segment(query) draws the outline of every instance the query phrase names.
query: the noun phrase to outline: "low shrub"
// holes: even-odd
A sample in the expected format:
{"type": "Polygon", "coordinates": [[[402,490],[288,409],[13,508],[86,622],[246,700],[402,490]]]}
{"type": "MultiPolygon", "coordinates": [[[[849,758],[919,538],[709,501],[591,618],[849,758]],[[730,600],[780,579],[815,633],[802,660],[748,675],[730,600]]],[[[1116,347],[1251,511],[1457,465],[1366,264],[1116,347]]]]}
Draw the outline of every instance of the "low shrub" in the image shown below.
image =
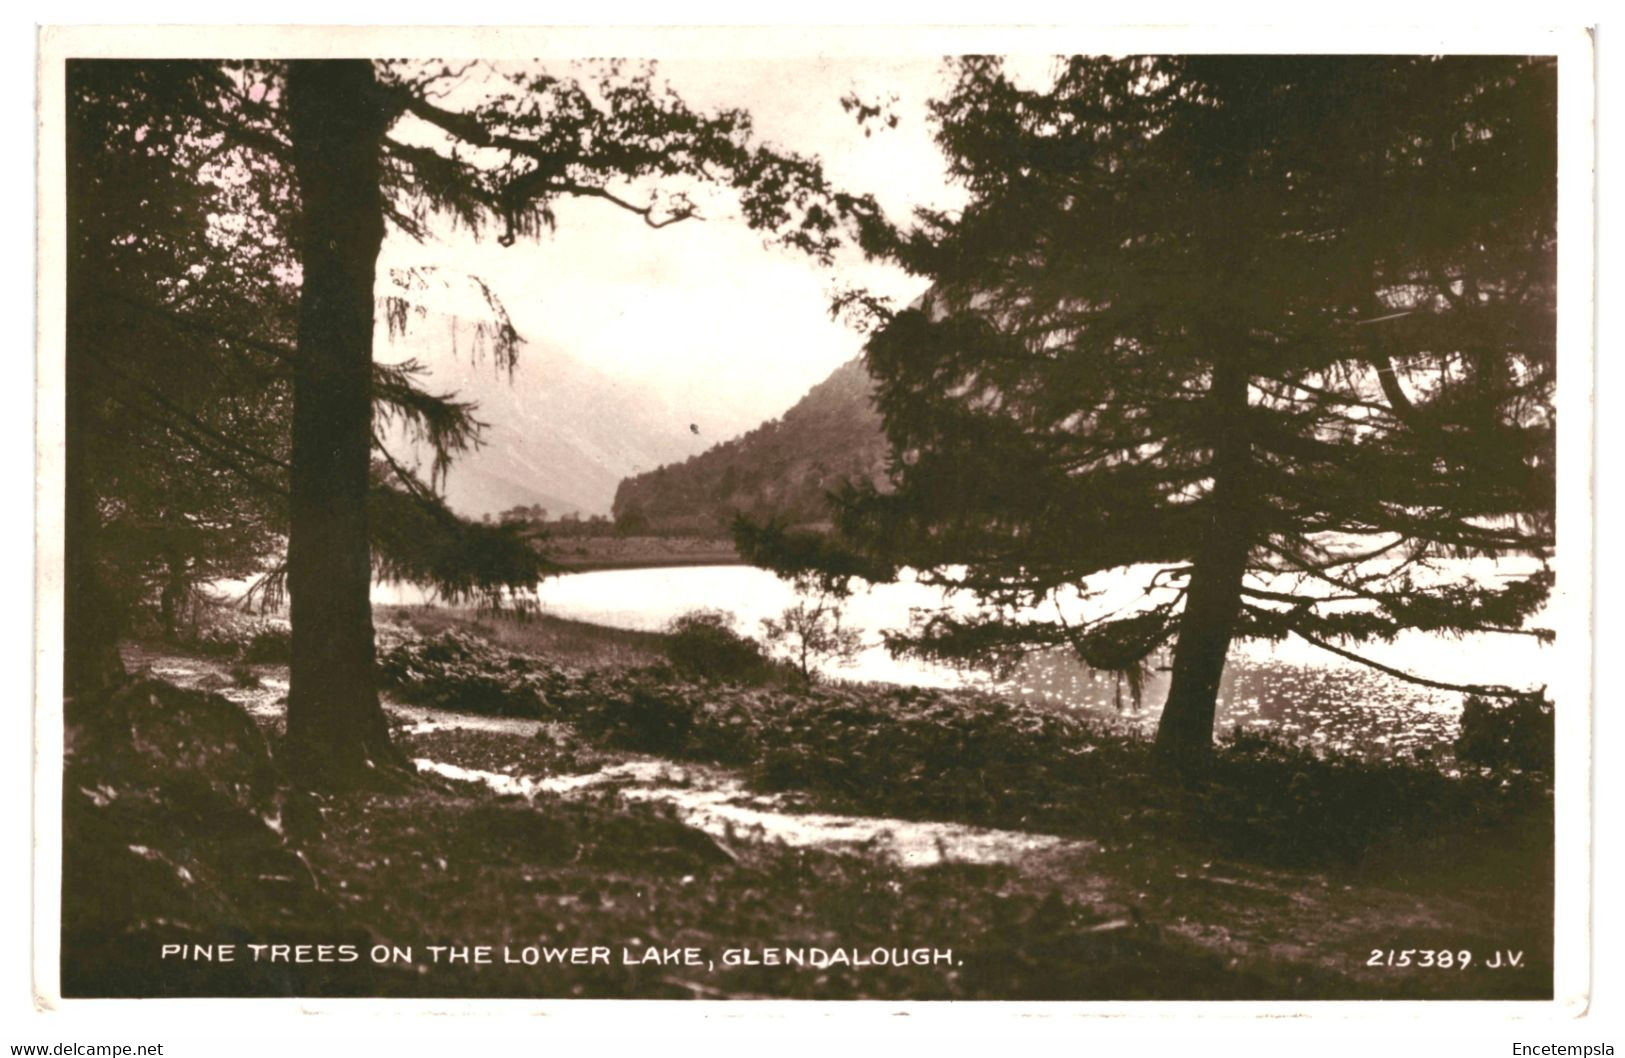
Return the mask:
{"type": "Polygon", "coordinates": [[[425,639],[403,639],[382,649],[377,664],[381,686],[393,690],[401,699],[449,710],[486,714],[534,717],[541,715],[546,698],[545,688],[555,671],[543,661],[501,651],[470,635],[448,629],[425,639]]]}
{"type": "Polygon", "coordinates": [[[675,619],[668,628],[665,655],[675,671],[684,678],[721,682],[755,684],[767,682],[775,677],[775,667],[759,644],[735,631],[733,615],[721,610],[701,609],[688,612],[675,619]]]}
{"type": "Polygon", "coordinates": [[[1218,747],[1208,767],[1180,787],[1177,805],[1188,832],[1213,841],[1229,855],[1286,865],[1356,864],[1378,845],[1445,830],[1493,823],[1499,811],[1516,807],[1483,782],[1446,775],[1425,762],[1320,755],[1305,747],[1257,733],[1236,733],[1218,747]]]}
{"type": "Polygon", "coordinates": [[[241,656],[245,661],[257,663],[284,664],[291,659],[291,629],[284,625],[266,625],[253,631],[241,651],[241,656]]]}
{"type": "Polygon", "coordinates": [[[978,695],[901,688],[885,689],[831,686],[809,694],[783,696],[763,719],[754,777],[766,788],[810,790],[828,795],[852,810],[909,817],[950,819],[1004,826],[1068,827],[1093,813],[1101,769],[1080,766],[1105,745],[1088,725],[1062,715],[1029,709],[978,695]]]}
{"type": "Polygon", "coordinates": [[[182,640],[183,645],[207,657],[224,658],[233,658],[239,656],[244,645],[243,634],[238,627],[200,627],[190,636],[182,640]]]}
{"type": "Polygon", "coordinates": [[[1460,722],[1460,733],[1454,745],[1456,756],[1462,763],[1484,767],[1493,772],[1517,771],[1551,775],[1554,766],[1555,734],[1553,704],[1542,694],[1521,696],[1505,702],[1477,696],[1467,696],[1460,722]]]}
{"type": "Polygon", "coordinates": [[[627,693],[602,700],[596,707],[582,713],[577,725],[587,734],[608,744],[635,751],[673,755],[688,755],[688,739],[694,725],[695,707],[693,701],[676,689],[656,689],[637,685],[627,693]]]}
{"type": "Polygon", "coordinates": [[[1134,842],[1153,835],[1205,845],[1219,854],[1286,866],[1357,864],[1378,847],[1392,847],[1431,835],[1495,826],[1543,802],[1539,783],[1505,789],[1492,777],[1448,775],[1429,763],[1327,755],[1266,736],[1239,732],[1217,746],[1209,761],[1172,774],[1159,766],[1149,741],[1131,732],[970,692],[835,685],[802,691],[682,684],[673,673],[648,670],[632,679],[586,680],[565,693],[560,705],[587,738],[622,748],[745,767],[757,788],[806,794],[821,808],[871,815],[943,820],[1134,842]]]}
{"type": "Polygon", "coordinates": [[[286,664],[291,656],[291,631],[286,621],[250,617],[239,612],[234,614],[216,614],[211,623],[199,625],[183,643],[205,656],[230,659],[251,663],[286,664]]]}
{"type": "Polygon", "coordinates": [[[760,718],[773,712],[759,700],[767,692],[683,682],[669,666],[655,666],[609,676],[588,676],[562,684],[557,700],[562,713],[586,736],[608,746],[696,760],[728,764],[747,764],[754,760],[761,747],[760,718]]]}

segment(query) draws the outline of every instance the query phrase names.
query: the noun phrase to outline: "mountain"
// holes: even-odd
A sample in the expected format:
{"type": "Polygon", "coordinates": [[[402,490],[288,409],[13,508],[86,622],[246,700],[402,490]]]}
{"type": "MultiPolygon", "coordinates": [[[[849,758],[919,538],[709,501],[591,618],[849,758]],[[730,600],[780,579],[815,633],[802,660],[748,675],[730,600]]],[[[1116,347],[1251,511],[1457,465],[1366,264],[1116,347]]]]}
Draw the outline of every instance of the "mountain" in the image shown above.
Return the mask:
{"type": "Polygon", "coordinates": [[[625,479],[616,491],[613,508],[617,520],[630,520],[656,531],[725,532],[737,512],[759,520],[776,517],[798,525],[828,521],[826,494],[845,480],[885,483],[888,448],[873,400],[873,384],[860,359],[855,357],[818,384],[781,417],[686,460],[625,479]]]}
{"type": "MultiPolygon", "coordinates": [[[[620,480],[699,452],[717,431],[706,429],[691,407],[678,411],[658,391],[596,369],[561,350],[536,343],[523,344],[511,376],[486,358],[471,356],[468,349],[418,341],[398,343],[390,350],[392,359],[414,358],[430,369],[424,385],[434,392],[456,391],[458,398],[478,402],[477,418],[488,424],[482,447],[454,459],[445,491],[450,506],[466,516],[479,517],[520,505],[545,507],[550,516],[608,514],[620,480]]],[[[395,437],[390,448],[398,454],[421,455],[395,437]]]]}

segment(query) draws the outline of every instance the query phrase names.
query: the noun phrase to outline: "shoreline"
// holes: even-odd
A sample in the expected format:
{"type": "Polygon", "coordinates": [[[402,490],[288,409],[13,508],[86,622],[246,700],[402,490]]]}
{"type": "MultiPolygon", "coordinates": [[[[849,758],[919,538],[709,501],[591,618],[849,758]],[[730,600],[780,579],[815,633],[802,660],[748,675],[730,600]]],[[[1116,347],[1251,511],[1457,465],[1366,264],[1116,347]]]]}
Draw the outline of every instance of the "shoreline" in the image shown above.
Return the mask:
{"type": "MultiPolygon", "coordinates": [[[[490,647],[446,657],[457,638],[398,639],[394,651],[418,642],[410,683],[388,689],[394,737],[408,756],[440,765],[403,790],[320,795],[312,812],[293,790],[240,815],[232,849],[298,849],[318,890],[289,892],[298,871],[238,878],[187,830],[187,800],[146,821],[121,814],[205,788],[171,781],[245,751],[191,739],[188,754],[167,757],[164,740],[90,718],[93,754],[75,755],[69,808],[90,899],[111,863],[146,910],[213,936],[202,909],[226,901],[248,931],[270,937],[287,901],[321,909],[322,939],[345,939],[358,920],[386,925],[388,943],[412,950],[533,938],[550,946],[664,950],[649,938],[682,934],[685,946],[711,953],[794,948],[867,952],[941,940],[962,966],[843,965],[828,979],[762,965],[690,967],[676,980],[662,957],[538,978],[532,968],[423,959],[397,968],[281,967],[273,980],[262,967],[167,965],[149,987],[190,995],[227,981],[241,994],[292,986],[303,993],[396,995],[1012,999],[1544,998],[1552,954],[1541,940],[1550,876],[1535,865],[1550,829],[1550,803],[1507,803],[1488,787],[1381,764],[1320,763],[1264,745],[1221,746],[1222,769],[1194,785],[1158,779],[1144,767],[1144,745],[985,698],[870,688],[814,688],[796,692],[684,681],[650,672],[600,673],[540,661],[524,672],[544,694],[529,714],[462,693],[513,669],[513,656],[490,647]],[[1512,943],[1528,954],[1520,974],[1367,970],[1370,950],[1400,922],[1482,953],[1512,943]],[[800,831],[809,844],[789,848],[751,826],[751,812],[800,831]],[[1009,829],[980,864],[959,842],[1009,829]],[[849,824],[867,814],[895,832],[879,844],[849,824]],[[193,879],[182,893],[150,863],[171,863],[193,879]],[[133,752],[151,757],[148,769],[102,768],[133,752]],[[135,774],[153,776],[159,795],[123,789],[135,774]],[[1024,841],[1059,834],[1004,860],[1011,835],[1024,841]]],[[[137,709],[135,722],[167,730],[190,710],[243,709],[275,740],[286,668],[274,661],[250,665],[260,690],[233,683],[231,660],[155,645],[136,665],[172,681],[163,710],[137,709]]],[[[126,983],[113,970],[145,964],[145,948],[95,947],[101,905],[77,904],[65,948],[107,960],[106,971],[77,977],[78,994],[108,994],[126,983]]],[[[237,797],[236,786],[212,780],[213,797],[237,797]]],[[[140,682],[130,702],[146,702],[157,684],[140,682]]]]}
{"type": "Polygon", "coordinates": [[[561,576],[577,573],[713,566],[735,567],[749,564],[736,554],[673,556],[666,558],[630,557],[622,561],[611,559],[576,561],[567,558],[549,557],[551,561],[562,567],[561,576]]]}

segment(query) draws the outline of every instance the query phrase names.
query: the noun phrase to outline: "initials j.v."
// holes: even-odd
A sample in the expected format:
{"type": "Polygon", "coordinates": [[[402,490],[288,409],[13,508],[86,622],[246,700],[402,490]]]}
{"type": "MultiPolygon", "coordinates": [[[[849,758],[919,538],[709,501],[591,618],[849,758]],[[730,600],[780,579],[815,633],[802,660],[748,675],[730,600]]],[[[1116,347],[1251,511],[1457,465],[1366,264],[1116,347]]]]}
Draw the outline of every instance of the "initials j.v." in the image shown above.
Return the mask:
{"type": "Polygon", "coordinates": [[[1524,954],[1522,950],[1516,952],[1496,950],[1493,954],[1491,960],[1483,964],[1488,968],[1492,969],[1503,968],[1518,968],[1522,965],[1524,954]]]}

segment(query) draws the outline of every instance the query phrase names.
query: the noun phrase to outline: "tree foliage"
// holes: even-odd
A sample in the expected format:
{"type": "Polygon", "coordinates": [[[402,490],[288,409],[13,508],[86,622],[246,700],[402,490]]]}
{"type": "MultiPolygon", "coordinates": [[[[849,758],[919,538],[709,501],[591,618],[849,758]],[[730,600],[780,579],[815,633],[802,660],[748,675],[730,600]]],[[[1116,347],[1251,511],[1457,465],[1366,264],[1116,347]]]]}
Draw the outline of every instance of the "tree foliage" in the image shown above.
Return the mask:
{"type": "MultiPolygon", "coordinates": [[[[844,574],[864,566],[882,578],[912,566],[928,581],[974,590],[987,606],[978,617],[936,617],[910,645],[926,653],[952,656],[1066,645],[1094,667],[1134,672],[1171,645],[1174,677],[1158,740],[1167,749],[1199,752],[1209,744],[1219,674],[1232,639],[1299,637],[1343,655],[1407,629],[1520,633],[1549,592],[1554,494],[1555,67],[1547,61],[1491,57],[1193,57],[1066,58],[1043,89],[1019,85],[991,57],[960,60],[952,90],[934,106],[938,143],[971,201],[960,214],[922,213],[886,252],[934,284],[919,304],[886,316],[866,348],[893,454],[894,490],[849,489],[838,517],[844,574]],[[1142,570],[1144,598],[1093,620],[1068,620],[1063,601],[1105,570],[1142,570]],[[1462,576],[1464,559],[1524,556],[1530,573],[1499,580],[1462,576]]],[[[756,540],[758,557],[789,572],[818,567],[819,550],[779,532],[756,540]]]]}
{"type": "MultiPolygon", "coordinates": [[[[479,442],[481,427],[470,404],[422,388],[416,363],[385,367],[372,362],[375,320],[396,336],[412,325],[432,270],[411,268],[387,276],[394,289],[376,305],[378,247],[389,229],[422,240],[458,225],[495,233],[504,246],[554,226],[563,198],[605,201],[657,228],[699,217],[712,189],[728,189],[745,223],[776,243],[827,261],[843,237],[878,229],[873,201],[831,188],[816,160],[758,144],[744,111],[697,112],[656,79],[654,68],[607,61],[563,71],[516,65],[301,60],[292,62],[70,63],[69,583],[67,668],[92,689],[116,668],[117,614],[143,591],[115,600],[119,565],[181,570],[195,580],[226,569],[206,554],[229,552],[232,572],[267,561],[266,550],[285,533],[290,560],[268,570],[273,591],[287,574],[295,611],[289,744],[343,743],[364,728],[381,753],[386,740],[373,686],[367,574],[426,580],[447,594],[499,599],[534,582],[546,566],[514,526],[474,526],[452,515],[434,490],[452,456],[479,442]],[[392,456],[380,434],[400,425],[433,452],[428,482],[392,456]],[[187,540],[193,553],[176,560],[142,554],[144,546],[174,549],[187,540]],[[118,451],[128,418],[140,422],[140,444],[118,451]],[[187,453],[178,459],[155,458],[178,443],[187,453]],[[121,538],[136,557],[115,560],[121,538]],[[123,516],[131,531],[107,532],[123,516]]],[[[476,277],[462,277],[481,292],[490,315],[473,323],[474,349],[511,368],[522,340],[490,289],[476,277]]],[[[356,765],[384,759],[365,749],[330,756],[356,765]]]]}
{"type": "MultiPolygon", "coordinates": [[[[71,283],[69,366],[85,389],[78,475],[98,499],[101,566],[112,593],[99,605],[121,611],[159,600],[167,618],[196,583],[264,574],[271,596],[279,592],[286,528],[294,326],[300,269],[290,238],[298,219],[298,198],[283,167],[264,160],[284,148],[271,96],[274,70],[263,64],[77,61],[69,65],[71,283]]],[[[432,586],[450,597],[493,597],[533,583],[543,567],[538,559],[504,541],[505,562],[491,562],[495,540],[474,551],[459,543],[475,532],[406,468],[386,462],[373,482],[377,501],[395,512],[373,537],[378,573],[432,586]]],[[[442,471],[446,461],[481,439],[473,406],[423,389],[421,366],[377,364],[372,389],[380,432],[394,427],[428,445],[442,471]]]]}
{"type": "Polygon", "coordinates": [[[277,546],[278,478],[285,463],[286,379],[267,350],[288,337],[275,308],[287,301],[290,279],[266,213],[251,205],[285,201],[287,188],[268,175],[239,172],[217,123],[237,119],[238,93],[219,66],[199,63],[72,62],[67,69],[68,135],[69,643],[117,629],[130,608],[157,595],[170,624],[196,580],[244,575],[277,546]]]}
{"type": "Polygon", "coordinates": [[[569,71],[528,64],[473,62],[463,64],[381,63],[382,104],[399,115],[384,145],[390,219],[408,234],[427,236],[437,215],[479,230],[495,224],[503,244],[550,229],[557,221],[556,204],[570,198],[594,199],[615,206],[658,228],[705,216],[701,200],[713,189],[730,189],[744,222],[773,242],[827,261],[847,237],[881,238],[885,223],[871,196],[846,193],[829,184],[817,159],[757,142],[749,112],[735,107],[708,113],[694,109],[657,76],[655,64],[612,60],[574,65],[569,71]]]}
{"type": "Polygon", "coordinates": [[[779,617],[762,619],[763,639],[768,649],[782,655],[794,666],[803,684],[810,685],[816,677],[818,665],[824,661],[844,666],[850,664],[862,649],[861,633],[843,624],[844,595],[804,579],[797,587],[798,596],[796,602],[782,610],[779,617]]]}
{"type": "MultiPolygon", "coordinates": [[[[114,499],[110,544],[120,565],[159,578],[168,566],[162,552],[180,548],[192,581],[243,575],[277,549],[284,520],[289,371],[300,270],[292,234],[298,223],[299,194],[291,179],[281,63],[75,61],[69,71],[75,279],[84,281],[72,311],[90,340],[74,345],[97,389],[96,436],[133,440],[98,449],[89,463],[100,494],[114,499]]],[[[658,227],[700,215],[687,190],[637,185],[651,176],[741,184],[746,221],[779,231],[784,244],[826,257],[837,244],[840,209],[872,210],[863,199],[835,195],[813,159],[751,148],[749,115],[737,109],[713,116],[694,111],[645,68],[610,62],[587,69],[585,78],[484,64],[461,66],[383,63],[380,105],[398,116],[383,150],[387,218],[409,236],[431,238],[439,218],[497,233],[505,241],[547,228],[559,198],[586,195],[626,208],[658,227]],[[444,95],[478,73],[488,85],[454,108],[444,95]]],[[[381,430],[403,426],[432,451],[431,480],[481,437],[474,407],[421,387],[422,368],[411,362],[378,366],[373,388],[381,430]]],[[[438,276],[428,268],[392,274],[383,307],[392,334],[406,335],[438,282],[475,284],[490,313],[467,323],[471,347],[510,362],[522,341],[492,292],[475,276],[438,276]]],[[[382,572],[399,574],[437,564],[395,549],[423,538],[388,532],[379,538],[382,572]]],[[[388,463],[378,487],[433,503],[408,468],[388,463]]],[[[464,587],[497,588],[500,583],[459,569],[433,583],[453,595],[464,587]]],[[[418,528],[452,524],[441,509],[418,528]]]]}

